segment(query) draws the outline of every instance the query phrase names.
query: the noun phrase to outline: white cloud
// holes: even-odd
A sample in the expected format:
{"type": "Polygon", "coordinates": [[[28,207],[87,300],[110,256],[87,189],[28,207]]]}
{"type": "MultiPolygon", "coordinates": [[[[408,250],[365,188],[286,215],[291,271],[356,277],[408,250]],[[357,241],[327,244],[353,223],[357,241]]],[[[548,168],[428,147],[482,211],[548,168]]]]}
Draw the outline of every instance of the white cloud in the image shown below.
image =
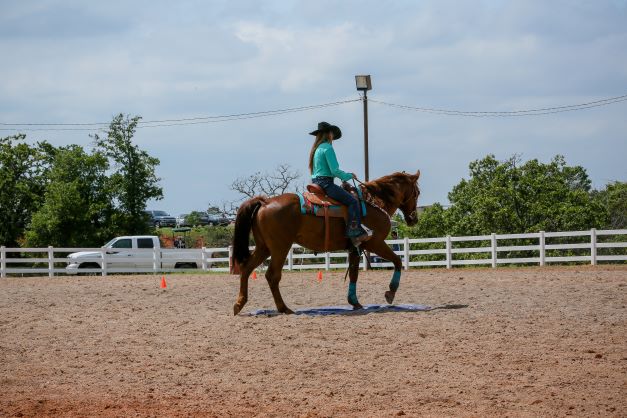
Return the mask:
{"type": "Polygon", "coordinates": [[[236,27],[236,36],[243,42],[256,46],[256,52],[246,63],[246,73],[238,79],[245,84],[263,84],[277,85],[282,91],[306,91],[314,88],[345,65],[350,50],[356,46],[354,31],[354,25],[346,23],[335,26],[319,28],[282,29],[269,26],[256,22],[241,22],[236,27]]]}
{"type": "MultiPolygon", "coordinates": [[[[410,1],[381,2],[377,0],[343,1],[260,2],[256,1],[92,3],[62,0],[45,2],[3,2],[0,17],[0,121],[106,121],[116,112],[138,113],[149,119],[244,112],[318,103],[343,97],[355,97],[353,74],[369,71],[374,77],[371,97],[403,104],[475,110],[517,109],[575,103],[625,93],[627,82],[627,9],[622,1],[410,1]]],[[[378,176],[397,169],[423,169],[423,202],[445,200],[447,190],[467,172],[468,161],[492,152],[502,159],[515,152],[547,160],[557,153],[566,154],[567,160],[586,166],[595,181],[627,177],[621,155],[627,154],[625,104],[577,113],[525,119],[462,119],[395,110],[371,104],[371,172],[378,176]]],[[[137,141],[161,159],[166,196],[163,207],[180,213],[229,196],[228,183],[234,177],[287,161],[304,169],[309,143],[306,133],[321,118],[341,124],[346,135],[337,148],[343,165],[349,170],[361,172],[361,109],[358,104],[272,118],[208,125],[139,131],[137,141]]],[[[90,143],[86,133],[48,133],[31,135],[58,143],[90,143]]]]}

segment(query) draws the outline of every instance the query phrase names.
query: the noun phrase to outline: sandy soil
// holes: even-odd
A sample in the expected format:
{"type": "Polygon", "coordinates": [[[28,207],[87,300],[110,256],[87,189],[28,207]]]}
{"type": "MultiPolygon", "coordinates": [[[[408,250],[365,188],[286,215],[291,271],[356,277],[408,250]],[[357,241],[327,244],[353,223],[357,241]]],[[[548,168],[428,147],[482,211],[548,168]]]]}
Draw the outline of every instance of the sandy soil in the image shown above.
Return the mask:
{"type": "MultiPolygon", "coordinates": [[[[259,317],[231,316],[239,281],[232,275],[168,276],[168,290],[160,290],[158,277],[11,278],[0,281],[0,415],[15,416],[53,415],[58,416],[440,416],[627,416],[627,267],[586,267],[423,270],[404,273],[396,303],[468,304],[464,309],[411,313],[383,313],[360,316],[309,317],[297,316],[259,317]]],[[[346,287],[342,273],[327,273],[319,284],[314,272],[285,274],[282,287],[285,300],[291,308],[344,304],[346,287]]],[[[362,303],[382,303],[390,271],[362,274],[358,291],[362,303]]],[[[263,276],[251,283],[251,298],[244,311],[274,306],[263,276]]]]}

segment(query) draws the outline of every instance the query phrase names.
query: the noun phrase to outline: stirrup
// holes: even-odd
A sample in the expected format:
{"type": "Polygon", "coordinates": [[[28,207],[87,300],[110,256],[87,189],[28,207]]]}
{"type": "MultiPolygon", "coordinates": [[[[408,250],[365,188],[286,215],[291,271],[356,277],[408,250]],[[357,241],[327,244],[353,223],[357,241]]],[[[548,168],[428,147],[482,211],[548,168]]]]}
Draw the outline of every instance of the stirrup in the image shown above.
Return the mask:
{"type": "Polygon", "coordinates": [[[350,238],[351,242],[355,247],[359,247],[362,242],[368,241],[371,237],[367,232],[363,231],[360,235],[353,237],[350,238]]]}
{"type": "Polygon", "coordinates": [[[363,224],[362,223],[361,227],[365,232],[369,238],[372,237],[373,233],[373,230],[369,228],[363,224]]]}

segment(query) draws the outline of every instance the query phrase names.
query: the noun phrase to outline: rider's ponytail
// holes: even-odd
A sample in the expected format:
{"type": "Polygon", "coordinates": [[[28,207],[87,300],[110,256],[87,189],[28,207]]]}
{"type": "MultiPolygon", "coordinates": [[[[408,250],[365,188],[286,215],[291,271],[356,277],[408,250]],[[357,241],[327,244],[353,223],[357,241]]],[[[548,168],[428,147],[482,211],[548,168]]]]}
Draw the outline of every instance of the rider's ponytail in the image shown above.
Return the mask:
{"type": "Polygon", "coordinates": [[[328,135],[326,132],[322,133],[323,132],[316,134],[316,138],[310,152],[309,161],[309,167],[310,173],[313,173],[313,163],[315,152],[319,145],[324,142],[328,141],[328,135]]]}

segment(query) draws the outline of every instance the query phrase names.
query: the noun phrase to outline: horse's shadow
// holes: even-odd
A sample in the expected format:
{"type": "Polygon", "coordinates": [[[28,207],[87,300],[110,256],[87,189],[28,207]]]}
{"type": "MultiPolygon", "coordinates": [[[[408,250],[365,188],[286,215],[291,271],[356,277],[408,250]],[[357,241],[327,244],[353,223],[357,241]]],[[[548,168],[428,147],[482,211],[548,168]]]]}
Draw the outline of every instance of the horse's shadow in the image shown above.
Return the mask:
{"type": "MultiPolygon", "coordinates": [[[[366,305],[361,309],[354,310],[351,306],[336,306],[314,307],[299,309],[294,312],[295,315],[312,316],[349,316],[366,315],[376,313],[409,312],[427,312],[436,310],[453,309],[460,309],[468,307],[468,305],[456,304],[450,304],[435,306],[431,306],[415,304],[383,305],[366,305]]],[[[262,309],[246,313],[247,316],[253,316],[274,317],[282,314],[275,310],[262,309]]]]}

